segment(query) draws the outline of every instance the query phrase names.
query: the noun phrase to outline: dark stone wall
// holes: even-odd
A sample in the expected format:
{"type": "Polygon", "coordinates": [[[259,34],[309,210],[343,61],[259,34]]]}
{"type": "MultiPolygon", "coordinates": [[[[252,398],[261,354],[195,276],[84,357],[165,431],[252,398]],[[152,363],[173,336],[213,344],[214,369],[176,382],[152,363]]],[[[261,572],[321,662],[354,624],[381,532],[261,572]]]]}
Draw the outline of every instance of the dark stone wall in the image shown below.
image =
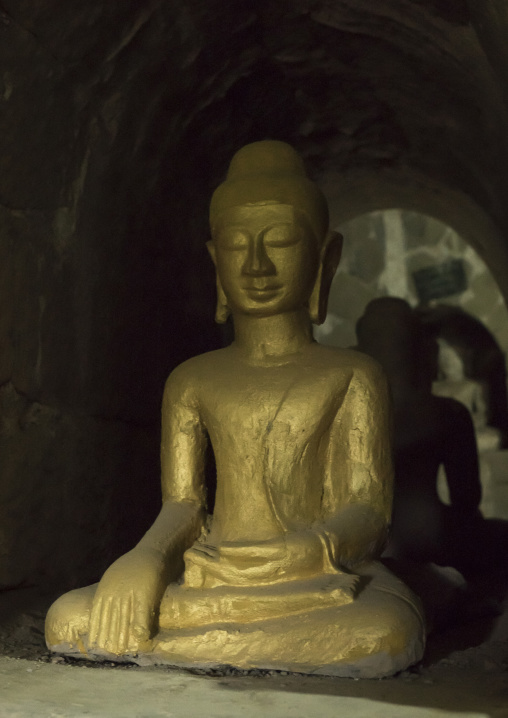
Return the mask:
{"type": "MultiPolygon", "coordinates": [[[[234,151],[247,142],[268,137],[291,141],[303,154],[314,177],[363,169],[375,177],[386,170],[404,177],[413,173],[454,192],[450,211],[461,214],[455,198],[460,191],[505,234],[508,224],[505,198],[508,181],[507,113],[499,81],[475,34],[466,3],[455,0],[379,0],[298,0],[289,4],[263,0],[255,4],[241,0],[164,0],[109,2],[102,0],[0,0],[0,587],[46,581],[70,584],[96,579],[108,562],[138,538],[158,510],[159,407],[164,381],[171,369],[189,356],[219,346],[222,336],[214,324],[214,276],[205,249],[208,200],[234,151]]],[[[491,262],[499,265],[507,248],[494,246],[491,262]]]]}

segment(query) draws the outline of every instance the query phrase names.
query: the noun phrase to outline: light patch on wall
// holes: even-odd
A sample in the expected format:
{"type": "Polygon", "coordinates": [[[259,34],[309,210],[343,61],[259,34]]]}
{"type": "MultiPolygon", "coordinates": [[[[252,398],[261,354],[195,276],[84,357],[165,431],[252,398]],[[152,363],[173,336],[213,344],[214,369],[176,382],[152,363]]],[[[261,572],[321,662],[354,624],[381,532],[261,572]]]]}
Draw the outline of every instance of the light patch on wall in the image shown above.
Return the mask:
{"type": "Polygon", "coordinates": [[[388,210],[382,213],[382,217],[384,225],[385,247],[385,267],[379,276],[377,282],[379,289],[385,290],[386,294],[399,297],[405,297],[409,296],[408,275],[406,261],[406,248],[405,233],[402,218],[402,213],[398,210],[388,210]]]}
{"type": "Polygon", "coordinates": [[[316,339],[324,344],[347,347],[356,344],[355,325],[370,300],[380,296],[397,296],[407,300],[411,306],[417,306],[419,302],[412,275],[419,270],[437,266],[452,260],[461,260],[466,274],[468,288],[464,291],[430,303],[456,305],[478,319],[491,331],[504,353],[508,355],[508,311],[498,287],[488,268],[475,250],[464,241],[452,228],[429,216],[400,209],[390,209],[364,214],[337,228],[345,237],[343,259],[333,283],[330,295],[329,312],[332,318],[314,330],[316,339]]]}
{"type": "Polygon", "coordinates": [[[3,74],[3,81],[4,87],[3,91],[2,96],[5,101],[9,100],[12,94],[13,90],[13,85],[10,73],[6,71],[3,74]]]}
{"type": "Polygon", "coordinates": [[[69,198],[69,205],[60,207],[56,210],[53,222],[53,238],[56,249],[62,254],[72,244],[72,240],[75,234],[78,220],[79,203],[82,195],[87,174],[92,144],[97,133],[96,124],[94,121],[91,127],[89,144],[85,152],[78,172],[70,187],[69,198]]]}

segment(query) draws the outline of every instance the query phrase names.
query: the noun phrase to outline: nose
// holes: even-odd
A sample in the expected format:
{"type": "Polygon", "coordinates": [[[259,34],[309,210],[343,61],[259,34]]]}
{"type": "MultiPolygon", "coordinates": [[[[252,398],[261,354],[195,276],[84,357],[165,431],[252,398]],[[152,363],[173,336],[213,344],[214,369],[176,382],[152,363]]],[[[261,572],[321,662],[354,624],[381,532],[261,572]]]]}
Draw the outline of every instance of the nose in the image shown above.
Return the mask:
{"type": "Polygon", "coordinates": [[[242,273],[249,276],[268,276],[273,275],[277,272],[275,266],[270,259],[267,253],[262,235],[250,239],[248,246],[248,253],[244,264],[242,268],[242,273]]]}

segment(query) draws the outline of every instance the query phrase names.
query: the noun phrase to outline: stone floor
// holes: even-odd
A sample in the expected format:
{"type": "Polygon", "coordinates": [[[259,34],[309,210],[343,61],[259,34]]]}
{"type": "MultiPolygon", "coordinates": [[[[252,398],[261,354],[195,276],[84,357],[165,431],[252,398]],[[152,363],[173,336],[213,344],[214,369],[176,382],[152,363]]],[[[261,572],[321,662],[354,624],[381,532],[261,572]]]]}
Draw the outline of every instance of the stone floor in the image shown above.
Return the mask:
{"type": "Polygon", "coordinates": [[[185,718],[204,715],[211,718],[249,718],[269,714],[277,718],[331,717],[358,718],[442,718],[449,716],[508,718],[508,601],[500,615],[479,618],[443,631],[431,638],[425,660],[422,664],[393,678],[369,681],[294,675],[267,671],[241,672],[230,669],[207,675],[169,669],[85,663],[48,655],[43,640],[43,618],[52,596],[41,596],[34,588],[0,593],[0,718],[72,718],[81,717],[185,718]]]}

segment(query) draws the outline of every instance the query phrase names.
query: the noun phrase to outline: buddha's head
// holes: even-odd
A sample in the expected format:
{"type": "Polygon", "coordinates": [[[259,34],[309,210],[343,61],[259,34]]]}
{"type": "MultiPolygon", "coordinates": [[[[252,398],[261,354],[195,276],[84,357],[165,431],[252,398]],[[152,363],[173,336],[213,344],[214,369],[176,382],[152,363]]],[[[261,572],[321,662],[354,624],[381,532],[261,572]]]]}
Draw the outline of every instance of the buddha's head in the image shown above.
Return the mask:
{"type": "Polygon", "coordinates": [[[210,212],[212,240],[207,245],[217,270],[218,302],[216,320],[223,323],[230,312],[266,316],[307,308],[314,323],[322,323],[325,319],[329,289],[340,258],[342,237],[336,233],[328,231],[328,210],[325,198],[316,185],[307,178],[301,158],[292,147],[280,141],[263,141],[247,145],[237,152],[232,159],[226,181],[218,187],[212,198],[210,212]]]}

